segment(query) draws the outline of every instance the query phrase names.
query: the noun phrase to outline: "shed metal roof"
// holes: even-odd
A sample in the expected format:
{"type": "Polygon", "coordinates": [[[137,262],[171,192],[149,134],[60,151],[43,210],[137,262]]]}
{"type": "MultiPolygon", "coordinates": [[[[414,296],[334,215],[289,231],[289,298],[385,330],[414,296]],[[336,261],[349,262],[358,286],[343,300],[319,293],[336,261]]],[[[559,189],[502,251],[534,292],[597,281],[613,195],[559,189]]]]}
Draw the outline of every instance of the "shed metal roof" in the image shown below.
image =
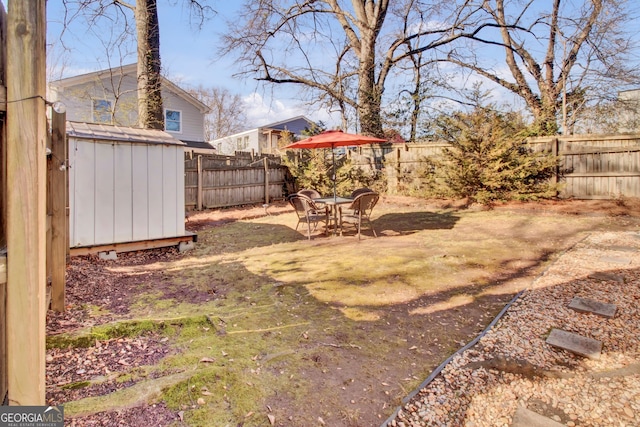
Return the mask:
{"type": "Polygon", "coordinates": [[[136,143],[177,145],[184,146],[186,144],[165,131],[139,128],[125,127],[101,124],[88,123],[67,121],[67,136],[82,139],[103,140],[136,143]]]}

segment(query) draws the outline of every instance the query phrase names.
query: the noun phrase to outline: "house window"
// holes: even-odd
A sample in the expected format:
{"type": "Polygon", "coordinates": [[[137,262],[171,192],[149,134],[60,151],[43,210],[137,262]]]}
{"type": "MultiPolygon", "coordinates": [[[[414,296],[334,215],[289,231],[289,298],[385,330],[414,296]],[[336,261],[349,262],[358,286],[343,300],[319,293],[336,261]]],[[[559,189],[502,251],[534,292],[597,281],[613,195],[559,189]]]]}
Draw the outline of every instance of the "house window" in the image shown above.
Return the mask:
{"type": "Polygon", "coordinates": [[[165,112],[165,130],[171,132],[175,132],[182,133],[181,118],[181,111],[174,110],[170,110],[166,109],[165,112]]]}
{"type": "Polygon", "coordinates": [[[243,136],[245,137],[240,137],[236,138],[236,151],[244,151],[248,149],[249,145],[249,136],[243,136]]]}
{"type": "Polygon", "coordinates": [[[92,102],[92,106],[93,122],[95,123],[112,124],[112,105],[110,101],[102,99],[93,99],[92,102]]]}

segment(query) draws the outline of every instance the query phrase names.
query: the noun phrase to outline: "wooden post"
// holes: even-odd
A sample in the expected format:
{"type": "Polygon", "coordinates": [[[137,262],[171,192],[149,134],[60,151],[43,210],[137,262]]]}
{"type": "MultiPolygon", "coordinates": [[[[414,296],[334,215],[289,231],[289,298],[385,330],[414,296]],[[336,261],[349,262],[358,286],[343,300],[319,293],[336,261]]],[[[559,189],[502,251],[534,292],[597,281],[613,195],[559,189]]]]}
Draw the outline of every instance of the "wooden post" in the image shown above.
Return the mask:
{"type": "Polygon", "coordinates": [[[2,322],[0,325],[0,404],[4,401],[7,395],[8,386],[7,381],[7,364],[6,337],[7,333],[6,324],[6,262],[7,262],[6,253],[0,253],[0,321],[2,322]]]}
{"type": "Polygon", "coordinates": [[[8,395],[10,405],[45,405],[45,331],[46,267],[45,263],[46,185],[46,137],[45,94],[46,72],[45,59],[46,15],[46,0],[32,0],[28,2],[14,1],[9,2],[7,40],[7,56],[10,60],[7,69],[7,182],[11,183],[7,189],[7,333],[8,395]]]}
{"type": "MultiPolygon", "coordinates": [[[[554,158],[558,161],[559,151],[559,142],[558,138],[554,138],[552,141],[552,153],[554,158]]],[[[559,180],[559,163],[558,163],[555,168],[553,180],[553,184],[557,184],[559,180]]]]}
{"type": "Polygon", "coordinates": [[[266,156],[263,159],[264,167],[264,171],[265,191],[265,204],[269,204],[269,166],[268,159],[266,156]]]}
{"type": "Polygon", "coordinates": [[[196,209],[199,211],[203,209],[203,182],[202,159],[202,155],[197,155],[197,194],[196,209]]]}
{"type": "MultiPolygon", "coordinates": [[[[0,2],[0,246],[6,248],[6,193],[7,189],[6,180],[6,75],[6,41],[7,15],[3,4],[0,2]]],[[[8,386],[7,381],[6,318],[6,251],[4,249],[0,255],[0,401],[4,402],[7,395],[8,386]]]]}
{"type": "Polygon", "coordinates": [[[67,244],[66,213],[67,179],[66,167],[67,161],[66,114],[52,111],[52,136],[51,153],[52,161],[50,189],[51,193],[51,280],[52,290],[51,309],[62,313],[65,309],[65,281],[67,244]]]}

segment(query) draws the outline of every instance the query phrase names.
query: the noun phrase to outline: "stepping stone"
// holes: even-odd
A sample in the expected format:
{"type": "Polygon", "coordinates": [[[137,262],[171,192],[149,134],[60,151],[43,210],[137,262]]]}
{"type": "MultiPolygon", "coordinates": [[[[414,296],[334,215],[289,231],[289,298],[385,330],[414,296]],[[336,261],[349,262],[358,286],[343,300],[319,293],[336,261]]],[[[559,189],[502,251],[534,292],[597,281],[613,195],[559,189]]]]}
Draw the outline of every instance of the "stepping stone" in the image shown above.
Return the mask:
{"type": "Polygon", "coordinates": [[[98,255],[99,259],[104,260],[117,260],[117,254],[115,250],[111,250],[109,251],[103,251],[98,253],[98,255]]]}
{"type": "Polygon", "coordinates": [[[610,318],[614,317],[617,309],[617,306],[614,304],[603,303],[595,300],[584,298],[574,297],[568,306],[570,308],[576,311],[581,312],[587,312],[596,314],[601,316],[610,318]]]}
{"type": "Polygon", "coordinates": [[[611,257],[602,257],[598,259],[600,260],[598,261],[609,263],[627,265],[631,263],[631,260],[627,258],[611,257]]]}
{"type": "Polygon", "coordinates": [[[523,407],[519,406],[516,411],[514,415],[511,427],[562,427],[565,425],[560,423],[523,407]]]}
{"type": "Polygon", "coordinates": [[[554,328],[545,342],[551,345],[574,353],[588,358],[596,360],[600,358],[602,347],[602,342],[573,333],[554,328]]]}
{"type": "Polygon", "coordinates": [[[624,276],[611,273],[603,272],[596,272],[594,273],[589,275],[588,277],[592,279],[604,281],[611,281],[619,283],[624,283],[624,276]]]}

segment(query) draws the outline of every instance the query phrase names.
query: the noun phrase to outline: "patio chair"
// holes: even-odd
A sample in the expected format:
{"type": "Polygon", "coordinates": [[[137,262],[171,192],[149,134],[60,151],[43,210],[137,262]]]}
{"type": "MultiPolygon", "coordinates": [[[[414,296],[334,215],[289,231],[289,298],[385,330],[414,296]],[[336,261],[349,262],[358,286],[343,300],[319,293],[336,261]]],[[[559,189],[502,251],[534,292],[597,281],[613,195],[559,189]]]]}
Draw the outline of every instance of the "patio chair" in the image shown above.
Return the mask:
{"type": "Polygon", "coordinates": [[[325,226],[325,234],[328,234],[328,228],[329,216],[325,208],[320,208],[315,204],[311,198],[301,194],[294,194],[289,198],[289,202],[296,212],[298,219],[296,226],[296,231],[301,223],[307,223],[307,234],[309,241],[311,237],[312,224],[314,232],[317,228],[319,222],[324,222],[325,226]]]}
{"type": "Polygon", "coordinates": [[[319,192],[313,189],[302,189],[298,191],[297,194],[301,194],[313,199],[321,198],[321,196],[319,192]]]}
{"type": "Polygon", "coordinates": [[[351,204],[345,209],[339,206],[339,221],[340,233],[342,236],[343,228],[343,223],[353,224],[357,229],[358,237],[359,241],[361,237],[361,229],[363,222],[367,222],[372,230],[374,237],[378,237],[370,219],[371,213],[379,199],[379,194],[374,192],[367,192],[357,195],[351,204]]]}
{"type": "Polygon", "coordinates": [[[321,194],[316,190],[312,189],[302,189],[297,192],[297,194],[298,194],[306,196],[313,200],[320,209],[324,209],[327,215],[329,215],[329,206],[328,206],[321,202],[315,202],[315,198],[316,199],[322,198],[321,194]]]}
{"type": "Polygon", "coordinates": [[[363,188],[359,188],[353,191],[351,195],[352,198],[354,198],[358,196],[360,194],[372,192],[374,192],[374,191],[368,188],[364,187],[363,188]]]}

